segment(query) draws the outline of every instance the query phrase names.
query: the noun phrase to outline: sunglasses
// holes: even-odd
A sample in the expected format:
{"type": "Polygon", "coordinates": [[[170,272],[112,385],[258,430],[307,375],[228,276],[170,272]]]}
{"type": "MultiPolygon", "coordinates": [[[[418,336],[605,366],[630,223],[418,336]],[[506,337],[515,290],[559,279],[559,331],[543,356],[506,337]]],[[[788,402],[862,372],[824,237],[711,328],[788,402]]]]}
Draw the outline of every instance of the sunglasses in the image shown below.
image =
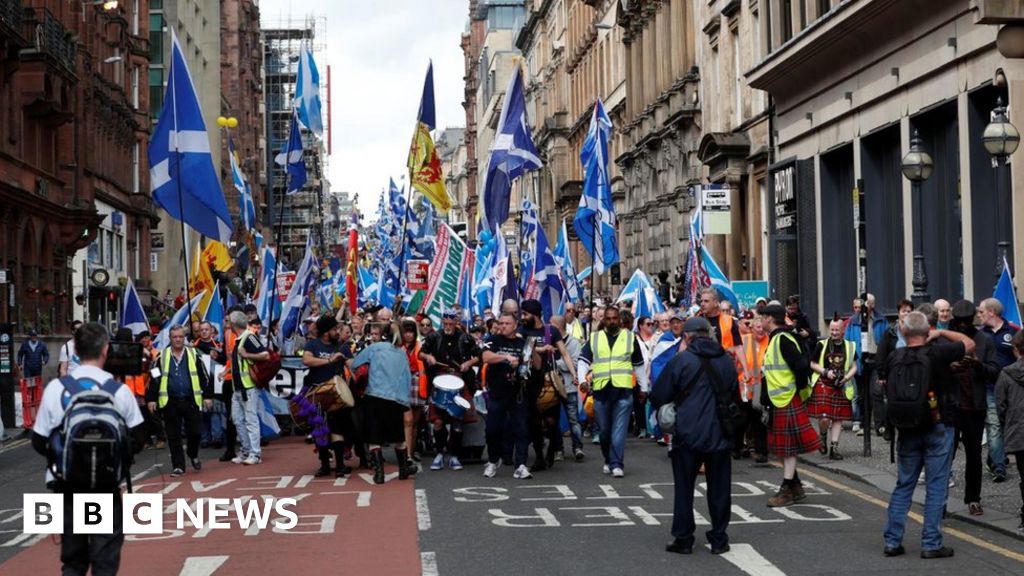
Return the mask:
{"type": "Polygon", "coordinates": [[[420,325],[423,328],[428,328],[432,327],[432,324],[430,323],[424,323],[420,325]]]}
{"type": "Polygon", "coordinates": [[[647,321],[642,324],[644,326],[652,326],[655,324],[651,321],[647,321]]]}

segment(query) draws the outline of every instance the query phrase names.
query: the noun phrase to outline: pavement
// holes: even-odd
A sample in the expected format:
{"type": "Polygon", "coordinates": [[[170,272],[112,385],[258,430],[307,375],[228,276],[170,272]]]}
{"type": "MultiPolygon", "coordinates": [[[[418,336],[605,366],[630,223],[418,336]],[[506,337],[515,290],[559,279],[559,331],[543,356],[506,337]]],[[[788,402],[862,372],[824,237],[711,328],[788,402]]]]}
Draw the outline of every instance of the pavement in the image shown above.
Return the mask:
{"type": "MultiPolygon", "coordinates": [[[[987,469],[983,470],[981,498],[984,514],[980,516],[971,516],[963,500],[965,485],[965,457],[961,446],[953,463],[953,476],[955,484],[949,491],[947,514],[959,520],[995,530],[1024,541],[1024,533],[1017,531],[1020,524],[1021,494],[1015,464],[1011,455],[1005,482],[994,483],[987,469]]],[[[866,483],[885,493],[891,493],[896,483],[896,465],[890,462],[890,444],[877,435],[871,438],[871,456],[864,456],[864,438],[846,430],[840,435],[840,451],[845,459],[841,461],[829,461],[827,457],[815,453],[802,456],[800,461],[817,468],[866,483]]],[[[914,503],[923,504],[925,495],[924,486],[919,484],[914,496],[914,503]]],[[[987,453],[987,449],[983,449],[983,460],[987,453]]]]}

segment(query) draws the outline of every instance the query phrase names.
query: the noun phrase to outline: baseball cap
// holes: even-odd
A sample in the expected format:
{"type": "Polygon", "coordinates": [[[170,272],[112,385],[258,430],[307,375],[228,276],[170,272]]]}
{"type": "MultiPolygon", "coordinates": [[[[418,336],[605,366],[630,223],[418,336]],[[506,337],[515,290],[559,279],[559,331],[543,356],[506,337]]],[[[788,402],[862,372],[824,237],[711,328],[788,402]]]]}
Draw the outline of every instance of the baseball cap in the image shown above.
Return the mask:
{"type": "Polygon", "coordinates": [[[683,330],[686,333],[709,333],[711,328],[709,323],[704,317],[694,317],[687,320],[684,325],[683,330]]]}
{"type": "Polygon", "coordinates": [[[442,316],[443,319],[458,319],[458,314],[456,310],[452,308],[448,308],[443,311],[442,316]]]}

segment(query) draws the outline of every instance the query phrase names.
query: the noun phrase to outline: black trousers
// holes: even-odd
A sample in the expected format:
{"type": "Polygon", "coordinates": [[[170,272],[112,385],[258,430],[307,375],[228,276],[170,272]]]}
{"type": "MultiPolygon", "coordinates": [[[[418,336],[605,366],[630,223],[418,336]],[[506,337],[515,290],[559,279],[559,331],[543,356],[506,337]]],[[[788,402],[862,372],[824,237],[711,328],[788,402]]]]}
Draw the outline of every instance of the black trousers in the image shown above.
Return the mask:
{"type": "Polygon", "coordinates": [[[91,567],[91,576],[112,576],[118,573],[124,537],[122,521],[122,502],[119,494],[114,496],[113,525],[113,534],[89,535],[73,533],[73,495],[67,492],[64,496],[64,523],[61,548],[62,576],[85,576],[91,567]]]}
{"type": "Polygon", "coordinates": [[[237,431],[232,418],[232,391],[229,382],[224,382],[224,391],[216,397],[225,405],[225,411],[226,425],[224,435],[224,445],[226,453],[234,453],[236,448],[237,436],[237,431]]]}
{"type": "Polygon", "coordinates": [[[767,455],[767,430],[761,419],[761,414],[755,410],[751,402],[742,402],[737,405],[746,413],[747,418],[744,426],[737,428],[734,438],[734,451],[741,453],[746,445],[746,437],[749,430],[753,443],[751,448],[756,454],[767,455]]]}
{"type": "Polygon", "coordinates": [[[982,474],[982,438],[985,428],[986,413],[983,409],[979,411],[961,411],[956,429],[956,440],[954,444],[954,459],[959,444],[963,443],[966,458],[964,503],[980,502],[981,496],[982,474]]]}
{"type": "Polygon", "coordinates": [[[561,403],[542,413],[537,406],[537,400],[541,393],[544,383],[544,373],[540,370],[532,370],[527,382],[526,395],[528,406],[528,427],[530,441],[534,448],[537,462],[545,460],[544,449],[545,438],[547,438],[553,450],[559,446],[561,433],[558,427],[558,422],[560,417],[561,403]]]}
{"type": "Polygon", "coordinates": [[[1024,451],[1019,451],[1014,453],[1013,454],[1015,459],[1019,480],[1020,478],[1019,486],[1021,494],[1022,502],[1020,514],[1021,514],[1021,520],[1024,521],[1024,451]]]}
{"type": "Polygon", "coordinates": [[[694,539],[695,523],[693,506],[695,485],[700,465],[704,464],[707,484],[707,500],[712,527],[706,534],[707,539],[713,548],[720,548],[728,543],[727,530],[731,514],[731,455],[729,450],[708,453],[695,451],[684,447],[673,447],[671,454],[674,482],[674,511],[671,532],[673,537],[693,545],[694,539]]]}
{"type": "Polygon", "coordinates": [[[185,454],[182,447],[182,429],[184,424],[188,458],[193,459],[198,458],[202,427],[202,415],[193,397],[181,398],[172,397],[162,410],[167,436],[167,443],[171,454],[172,468],[178,468],[185,469],[185,454]]]}
{"type": "Polygon", "coordinates": [[[7,434],[11,434],[15,432],[16,424],[15,391],[16,385],[13,375],[2,375],[0,378],[0,416],[7,434]]]}

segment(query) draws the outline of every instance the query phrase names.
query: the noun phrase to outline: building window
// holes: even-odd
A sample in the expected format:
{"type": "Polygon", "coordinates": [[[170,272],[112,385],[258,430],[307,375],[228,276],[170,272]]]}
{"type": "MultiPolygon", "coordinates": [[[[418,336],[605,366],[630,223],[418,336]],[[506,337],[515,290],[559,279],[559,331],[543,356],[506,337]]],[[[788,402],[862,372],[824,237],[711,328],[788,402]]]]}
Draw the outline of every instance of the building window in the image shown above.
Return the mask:
{"type": "Polygon", "coordinates": [[[162,108],[164,95],[163,72],[163,68],[150,68],[149,73],[149,85],[150,93],[149,98],[151,115],[154,121],[158,119],[162,108]]]}
{"type": "Polygon", "coordinates": [[[114,241],[114,269],[118,271],[124,271],[124,236],[118,233],[114,235],[113,239],[114,241]]]}
{"type": "Polygon", "coordinates": [[[150,0],[149,5],[150,10],[159,10],[163,8],[163,0],[150,0]]]}
{"type": "Polygon", "coordinates": [[[139,94],[140,70],[139,66],[133,66],[131,74],[131,91],[132,105],[134,109],[138,109],[139,105],[139,94]]]}
{"type": "Polygon", "coordinates": [[[140,193],[139,155],[140,151],[139,143],[136,141],[133,146],[132,153],[132,171],[133,193],[140,193]]]}
{"type": "Polygon", "coordinates": [[[735,126],[741,125],[743,121],[743,104],[742,91],[743,85],[741,63],[741,48],[738,29],[731,34],[732,39],[734,78],[734,122],[735,126]]]}
{"type": "Polygon", "coordinates": [[[782,20],[782,42],[784,43],[793,37],[793,19],[792,0],[782,0],[782,8],[780,16],[782,20]]]}
{"type": "Polygon", "coordinates": [[[150,29],[149,33],[150,43],[150,64],[162,64],[164,61],[164,20],[162,14],[150,14],[150,29]]]}
{"type": "Polygon", "coordinates": [[[832,4],[831,0],[818,0],[818,12],[817,16],[820,17],[822,16],[831,10],[831,4],[832,4]]]}

